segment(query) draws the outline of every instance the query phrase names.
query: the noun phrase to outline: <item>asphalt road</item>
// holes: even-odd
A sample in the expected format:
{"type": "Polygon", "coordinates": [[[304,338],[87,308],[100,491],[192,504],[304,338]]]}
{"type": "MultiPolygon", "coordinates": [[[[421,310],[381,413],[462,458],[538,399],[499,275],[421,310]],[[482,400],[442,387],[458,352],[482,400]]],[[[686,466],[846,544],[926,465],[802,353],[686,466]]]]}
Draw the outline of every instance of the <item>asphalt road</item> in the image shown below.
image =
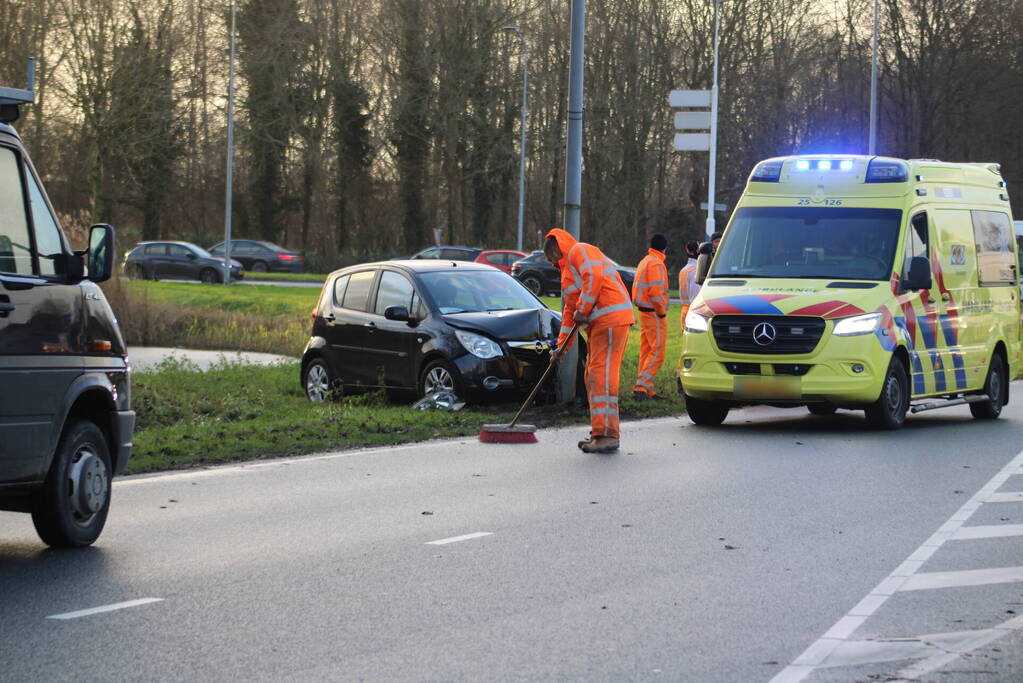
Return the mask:
{"type": "Polygon", "coordinates": [[[458,440],[118,480],[108,527],[95,547],[72,552],[43,549],[26,516],[0,512],[0,680],[460,680],[873,681],[915,676],[926,681],[1023,681],[1023,387],[1015,385],[1015,399],[999,422],[974,422],[964,407],[913,416],[904,430],[890,434],[868,431],[860,413],[811,418],[802,410],[751,409],[734,413],[721,429],[698,428],[682,417],[626,424],[620,455],[586,456],[574,447],[583,429],[543,431],[538,445],[498,446],[458,440]]]}

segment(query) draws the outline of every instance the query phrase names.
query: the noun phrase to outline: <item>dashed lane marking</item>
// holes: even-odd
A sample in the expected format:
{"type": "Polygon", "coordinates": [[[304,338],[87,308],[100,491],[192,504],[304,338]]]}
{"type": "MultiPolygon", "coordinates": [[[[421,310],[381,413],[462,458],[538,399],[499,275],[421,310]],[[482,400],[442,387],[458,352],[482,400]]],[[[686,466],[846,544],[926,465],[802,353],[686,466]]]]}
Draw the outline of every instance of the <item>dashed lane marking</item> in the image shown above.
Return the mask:
{"type": "Polygon", "coordinates": [[[967,540],[991,538],[998,538],[1019,536],[1023,535],[1023,524],[1007,524],[1003,525],[990,525],[963,527],[956,532],[949,540],[967,540]]]}
{"type": "Polygon", "coordinates": [[[1020,474],[1023,469],[1023,452],[1020,452],[973,496],[944,524],[897,568],[877,585],[872,591],[788,666],[771,679],[771,683],[796,683],[807,677],[845,644],[850,636],[894,594],[901,591],[959,586],[980,585],[1010,581],[1023,581],[1023,567],[1015,567],[948,572],[917,573],[921,566],[940,548],[959,533],[968,519],[985,503],[1023,501],[1023,492],[995,493],[1011,476],[1020,474]]]}
{"type": "Polygon", "coordinates": [[[61,620],[68,620],[109,612],[135,607],[162,601],[162,598],[144,598],[129,601],[111,604],[87,609],[47,616],[46,619],[61,620]]]}
{"type": "Polygon", "coordinates": [[[464,541],[470,540],[491,535],[494,532],[477,532],[428,542],[425,545],[444,545],[464,541]]]}

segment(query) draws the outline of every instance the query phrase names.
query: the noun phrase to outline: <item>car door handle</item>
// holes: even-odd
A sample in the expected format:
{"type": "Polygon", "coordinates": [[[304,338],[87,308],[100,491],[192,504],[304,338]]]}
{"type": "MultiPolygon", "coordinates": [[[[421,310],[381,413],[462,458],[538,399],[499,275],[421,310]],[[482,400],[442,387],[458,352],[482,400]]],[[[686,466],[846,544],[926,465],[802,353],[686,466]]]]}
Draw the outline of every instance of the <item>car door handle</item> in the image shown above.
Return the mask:
{"type": "Polygon", "coordinates": [[[9,301],[0,301],[0,313],[9,313],[14,311],[16,307],[15,304],[9,301]]]}
{"type": "Polygon", "coordinates": [[[372,330],[376,329],[376,324],[373,322],[368,322],[363,324],[364,327],[369,328],[372,330]]]}
{"type": "Polygon", "coordinates": [[[336,318],[333,314],[328,314],[324,316],[323,315],[323,319],[328,322],[334,322],[336,318]]]}

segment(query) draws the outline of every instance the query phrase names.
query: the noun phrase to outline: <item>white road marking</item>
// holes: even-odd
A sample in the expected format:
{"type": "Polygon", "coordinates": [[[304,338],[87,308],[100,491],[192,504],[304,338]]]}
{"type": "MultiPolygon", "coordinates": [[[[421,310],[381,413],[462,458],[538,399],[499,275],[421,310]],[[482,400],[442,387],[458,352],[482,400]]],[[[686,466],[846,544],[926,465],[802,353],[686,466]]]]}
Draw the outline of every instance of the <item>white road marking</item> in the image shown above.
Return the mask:
{"type": "Polygon", "coordinates": [[[67,620],[134,607],[159,602],[163,600],[162,598],[144,598],[124,602],[116,603],[98,607],[71,612],[52,615],[46,617],[47,619],[60,620],[67,620]]]}
{"type": "Polygon", "coordinates": [[[929,658],[905,668],[897,674],[896,679],[916,680],[954,661],[961,655],[989,644],[1023,627],[1023,616],[1018,616],[991,629],[976,631],[973,637],[955,646],[947,648],[948,652],[941,652],[933,655],[929,658]]]}
{"type": "Polygon", "coordinates": [[[981,636],[989,635],[993,628],[980,631],[968,631],[905,637],[844,642],[821,663],[820,668],[848,666],[858,666],[867,664],[944,655],[951,651],[956,651],[965,644],[981,636]]]}
{"type": "Polygon", "coordinates": [[[474,533],[432,541],[425,543],[427,545],[444,545],[492,535],[493,532],[476,532],[474,533]]]}
{"type": "Polygon", "coordinates": [[[819,639],[812,644],[788,666],[771,679],[771,683],[797,683],[808,676],[842,646],[853,632],[882,606],[890,596],[901,590],[946,587],[935,585],[946,581],[948,586],[977,585],[982,583],[964,583],[962,581],[1001,578],[998,582],[1023,580],[1023,578],[1006,578],[1023,574],[1023,569],[1019,567],[958,572],[940,572],[916,575],[917,570],[946,542],[955,536],[974,512],[987,502],[1008,502],[1023,501],[1023,492],[995,493],[1009,478],[1023,470],[1023,451],[1021,451],[973,496],[905,561],[819,639]]]}
{"type": "Polygon", "coordinates": [[[950,571],[921,573],[908,577],[907,581],[900,587],[900,591],[906,591],[961,587],[1017,582],[1023,581],[1023,567],[989,568],[972,570],[950,571]]]}
{"type": "Polygon", "coordinates": [[[1007,524],[1003,525],[989,525],[964,527],[960,529],[954,534],[950,540],[965,540],[1019,536],[1023,535],[1023,524],[1007,524]]]}

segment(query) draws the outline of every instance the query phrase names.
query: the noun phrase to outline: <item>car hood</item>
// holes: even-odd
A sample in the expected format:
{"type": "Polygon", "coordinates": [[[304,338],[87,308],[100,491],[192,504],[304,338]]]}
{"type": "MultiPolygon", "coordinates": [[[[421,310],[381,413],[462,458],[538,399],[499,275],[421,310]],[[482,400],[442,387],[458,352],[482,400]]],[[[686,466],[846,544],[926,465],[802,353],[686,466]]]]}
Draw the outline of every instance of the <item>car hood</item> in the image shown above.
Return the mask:
{"type": "Polygon", "coordinates": [[[478,332],[500,340],[546,340],[557,336],[560,326],[561,315],[549,309],[525,309],[502,311],[447,314],[442,316],[444,321],[456,328],[478,332]]]}
{"type": "Polygon", "coordinates": [[[847,317],[877,310],[892,294],[887,283],[882,282],[817,279],[794,280],[790,279],[749,279],[716,277],[707,281],[694,303],[693,310],[707,316],[723,314],[786,315],[819,316],[828,319],[847,317]]]}

